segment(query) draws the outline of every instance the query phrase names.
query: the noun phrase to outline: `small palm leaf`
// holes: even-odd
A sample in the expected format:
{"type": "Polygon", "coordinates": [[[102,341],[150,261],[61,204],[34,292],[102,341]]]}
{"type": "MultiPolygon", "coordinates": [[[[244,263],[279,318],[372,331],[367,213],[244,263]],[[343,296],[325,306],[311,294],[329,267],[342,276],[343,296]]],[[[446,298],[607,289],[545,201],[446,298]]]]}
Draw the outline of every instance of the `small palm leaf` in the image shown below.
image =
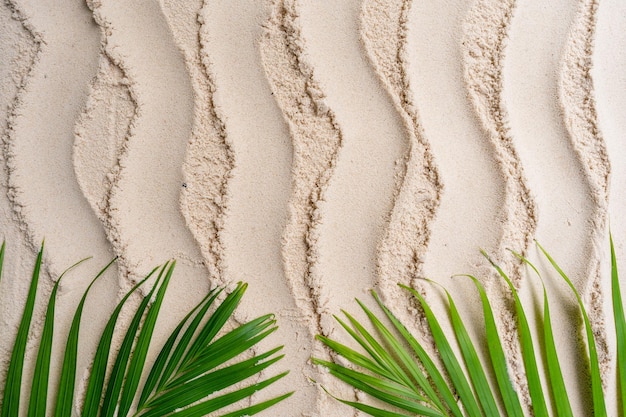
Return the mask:
{"type": "MultiPolygon", "coordinates": [[[[210,293],[177,327],[174,334],[179,334],[186,324],[188,328],[178,340],[172,337],[166,343],[155,363],[140,398],[139,405],[136,415],[145,417],[170,415],[203,415],[230,405],[246,397],[245,393],[260,389],[282,378],[285,374],[281,374],[261,382],[218,397],[210,398],[186,410],[176,411],[206,398],[208,393],[218,392],[233,386],[261,372],[283,357],[277,354],[283,347],[276,348],[248,359],[230,364],[230,361],[274,332],[277,328],[272,315],[263,316],[232,330],[220,337],[216,338],[245,292],[247,285],[240,283],[234,291],[228,295],[202,327],[198,326],[219,292],[210,293]],[[225,362],[231,365],[224,367],[225,362]]],[[[276,399],[250,408],[245,412],[250,415],[274,404],[276,399]]]]}
{"type": "Polygon", "coordinates": [[[66,273],[86,260],[87,259],[83,259],[63,272],[55,284],[50,296],[46,313],[44,325],[37,357],[30,396],[28,412],[28,417],[44,417],[47,405],[47,397],[52,346],[54,323],[54,317],[57,291],[62,278],[66,273]]]}
{"type": "Polygon", "coordinates": [[[624,310],[619,282],[617,265],[614,246],[612,236],[610,239],[612,274],[612,287],[614,316],[616,331],[617,353],[617,367],[619,395],[619,409],[621,415],[625,415],[626,409],[626,320],[624,316],[624,310]]]}
{"type": "Polygon", "coordinates": [[[43,252],[43,243],[37,256],[26,303],[12,352],[5,384],[5,388],[3,392],[2,411],[0,415],[5,416],[17,416],[19,412],[20,395],[22,382],[24,359],[29,330],[33,314],[38,283],[41,268],[43,252]]]}
{"type": "Polygon", "coordinates": [[[567,275],[562,270],[554,260],[542,246],[538,244],[537,245],[555,269],[561,276],[571,289],[577,300],[583,319],[587,340],[590,367],[594,415],[596,417],[606,417],[607,413],[602,386],[602,380],[600,374],[599,362],[595,338],[589,317],[581,297],[573,284],[567,275]]]}
{"type": "Polygon", "coordinates": [[[547,362],[547,366],[552,397],[558,417],[573,417],[573,415],[558,356],[556,346],[551,319],[550,307],[547,290],[538,270],[530,261],[519,254],[513,252],[516,256],[531,268],[540,279],[543,291],[543,302],[544,310],[543,323],[545,350],[547,362]]]}
{"type": "Polygon", "coordinates": [[[526,315],[517,291],[512,282],[503,270],[482,250],[483,254],[505,281],[513,296],[517,318],[522,354],[532,405],[533,411],[536,417],[548,417],[548,412],[537,365],[537,359],[529,325],[526,315]]]}
{"type": "Polygon", "coordinates": [[[75,313],[67,340],[65,354],[63,362],[55,411],[55,417],[70,417],[72,413],[72,408],[74,397],[74,392],[76,377],[76,373],[78,354],[78,349],[79,333],[82,314],[87,296],[95,281],[103,275],[113,262],[112,260],[91,282],[85,291],[80,301],[75,313]]]}

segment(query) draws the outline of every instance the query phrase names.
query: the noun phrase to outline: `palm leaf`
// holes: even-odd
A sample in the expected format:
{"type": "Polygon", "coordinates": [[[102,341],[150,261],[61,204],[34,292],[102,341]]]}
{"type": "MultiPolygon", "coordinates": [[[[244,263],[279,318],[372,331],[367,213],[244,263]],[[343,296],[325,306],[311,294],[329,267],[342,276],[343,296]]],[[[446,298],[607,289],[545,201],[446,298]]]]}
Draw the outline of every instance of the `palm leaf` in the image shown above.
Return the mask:
{"type": "Polygon", "coordinates": [[[499,413],[495,398],[490,386],[483,366],[479,358],[475,347],[470,337],[454,301],[450,293],[444,287],[448,302],[450,314],[450,320],[466,366],[470,379],[475,390],[477,397],[484,412],[488,416],[494,416],[499,413]]]}
{"type": "MultiPolygon", "coordinates": [[[[203,400],[179,415],[193,415],[200,412],[208,413],[233,404],[242,398],[254,387],[263,387],[272,383],[283,377],[286,373],[280,374],[263,382],[244,387],[219,397],[207,398],[207,393],[219,392],[242,382],[261,372],[281,359],[283,355],[276,355],[283,347],[276,348],[248,359],[231,363],[230,361],[274,332],[277,329],[273,315],[265,315],[242,325],[215,339],[233,312],[248,286],[242,282],[224,300],[202,327],[201,320],[220,291],[215,291],[197,305],[197,315],[189,314],[180,324],[174,332],[180,334],[184,326],[189,322],[187,329],[178,340],[168,340],[150,374],[153,378],[142,393],[137,415],[148,417],[156,417],[170,414],[178,415],[176,411],[203,400]],[[156,375],[161,373],[160,382],[156,383],[156,375]],[[222,366],[228,362],[229,366],[222,366]]],[[[274,404],[276,398],[248,408],[248,412],[258,412],[274,404]]]]}
{"type": "Polygon", "coordinates": [[[513,252],[516,257],[517,257],[530,267],[539,278],[543,289],[543,316],[544,344],[550,387],[552,395],[553,404],[558,416],[563,417],[573,417],[573,413],[571,407],[561,368],[560,361],[557,352],[551,319],[550,307],[547,290],[540,274],[538,270],[529,260],[517,253],[513,252]]]}
{"type": "Polygon", "coordinates": [[[522,357],[526,373],[526,376],[534,414],[538,417],[548,417],[548,412],[537,365],[538,361],[535,351],[528,320],[517,291],[512,282],[504,271],[488,256],[486,252],[482,251],[481,252],[505,281],[513,296],[517,318],[522,357]]]}
{"type": "Polygon", "coordinates": [[[87,295],[94,284],[108,269],[114,261],[112,261],[102,269],[91,282],[85,291],[76,310],[71,326],[67,341],[57,397],[57,401],[55,409],[55,417],[70,417],[72,413],[76,375],[79,331],[82,314],[87,295]]]}
{"type": "Polygon", "coordinates": [[[82,416],[85,417],[97,417],[100,406],[111,345],[115,327],[123,306],[133,293],[151,277],[155,270],[154,270],[131,289],[122,299],[118,304],[109,319],[101,336],[94,358],[86,393],[82,416]]]}
{"type": "Polygon", "coordinates": [[[624,415],[626,406],[626,320],[624,316],[624,310],[619,282],[617,264],[612,236],[610,236],[612,292],[612,299],[616,332],[617,354],[617,365],[618,387],[618,404],[621,415],[624,415]]]}
{"type": "MultiPolygon", "coordinates": [[[[162,267],[154,285],[146,297],[145,296],[138,307],[128,328],[116,357],[107,385],[100,415],[103,417],[111,417],[114,415],[119,399],[123,384],[124,378],[131,353],[132,347],[140,325],[142,318],[151,298],[156,290],[166,268],[167,264],[162,267]]],[[[151,274],[155,272],[154,269],[151,274]]]]}
{"type": "Polygon", "coordinates": [[[480,410],[469,383],[453,350],[442,328],[430,307],[422,295],[412,288],[402,286],[416,297],[420,303],[424,312],[438,351],[455,389],[459,395],[462,403],[464,407],[470,415],[481,415],[480,410]]]}
{"type": "Polygon", "coordinates": [[[35,305],[36,294],[41,267],[44,246],[43,243],[38,253],[21,322],[20,323],[12,352],[6,379],[5,386],[2,397],[2,416],[16,416],[19,414],[20,402],[20,396],[22,381],[25,352],[30,326],[35,305]]]}
{"type": "MultiPolygon", "coordinates": [[[[500,415],[494,393],[486,375],[490,369],[495,376],[498,395],[508,416],[523,417],[524,413],[519,397],[509,374],[505,350],[498,334],[495,315],[488,296],[481,282],[475,276],[465,275],[472,280],[478,291],[482,306],[486,341],[489,353],[489,363],[482,363],[451,295],[446,291],[451,326],[462,355],[458,358],[433,312],[423,296],[412,288],[405,287],[420,303],[444,369],[450,377],[448,381],[443,380],[434,360],[372,291],[375,299],[394,329],[403,337],[398,340],[381,320],[357,300],[376,330],[378,337],[373,336],[354,317],[344,312],[350,325],[339,320],[340,324],[365,352],[363,353],[326,337],[317,336],[321,342],[353,365],[348,366],[313,358],[314,363],[327,368],[332,376],[378,400],[378,405],[371,405],[361,401],[350,401],[337,398],[340,402],[373,416],[389,416],[398,417],[410,415],[447,415],[448,410],[456,415],[448,400],[444,401],[450,410],[442,409],[433,399],[439,397],[446,399],[449,393],[456,393],[463,405],[463,416],[500,415]],[[407,356],[406,345],[413,348],[414,356],[407,356]],[[466,377],[460,362],[465,364],[466,377]],[[408,371],[414,369],[420,370],[414,373],[408,371]],[[422,370],[427,372],[420,376],[422,370]]],[[[539,346],[545,354],[547,373],[545,377],[552,401],[544,393],[540,369],[529,322],[517,290],[505,272],[483,253],[506,283],[513,297],[518,325],[518,331],[534,415],[549,416],[548,403],[557,416],[569,417],[573,415],[558,357],[552,325],[548,293],[536,267],[522,255],[514,254],[532,268],[539,277],[543,288],[543,321],[539,322],[544,338],[539,346]]],[[[626,402],[626,323],[619,284],[617,265],[613,242],[611,237],[611,275],[617,347],[619,397],[617,407],[623,415],[626,402]]],[[[571,281],[545,250],[539,246],[544,255],[574,293],[584,324],[587,341],[589,365],[593,394],[594,416],[606,416],[606,405],[602,390],[596,344],[586,309],[579,294],[571,281]]]]}
{"type": "Polygon", "coordinates": [[[583,319],[587,340],[591,377],[593,404],[594,413],[595,417],[606,417],[607,413],[602,386],[596,342],[587,312],[581,297],[577,290],[569,278],[562,270],[554,260],[542,246],[537,243],[537,245],[554,268],[560,275],[568,285],[576,297],[583,319]]]}
{"type": "Polygon", "coordinates": [[[62,273],[54,286],[49,299],[42,333],[33,377],[28,410],[28,417],[42,417],[46,416],[48,386],[49,380],[50,364],[54,326],[54,321],[56,298],[57,291],[62,278],[68,272],[86,260],[87,259],[83,259],[72,266],[62,273]]]}

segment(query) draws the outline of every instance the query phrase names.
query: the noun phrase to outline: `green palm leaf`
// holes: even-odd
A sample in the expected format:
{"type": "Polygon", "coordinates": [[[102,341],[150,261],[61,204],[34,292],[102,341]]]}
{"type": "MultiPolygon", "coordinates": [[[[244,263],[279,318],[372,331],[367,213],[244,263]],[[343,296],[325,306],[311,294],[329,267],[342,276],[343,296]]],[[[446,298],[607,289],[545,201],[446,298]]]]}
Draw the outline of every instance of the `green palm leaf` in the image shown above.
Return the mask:
{"type": "Polygon", "coordinates": [[[616,331],[617,356],[618,391],[619,395],[618,404],[621,415],[625,415],[626,401],[626,320],[624,316],[624,310],[619,282],[618,272],[614,246],[612,237],[610,237],[611,263],[612,277],[612,298],[616,331]]]}
{"type": "MultiPolygon", "coordinates": [[[[357,300],[376,331],[376,335],[369,333],[357,319],[344,311],[348,324],[338,319],[341,325],[361,348],[362,352],[323,336],[318,336],[319,341],[351,363],[351,366],[313,358],[314,363],[327,368],[334,377],[377,400],[377,404],[339,399],[343,403],[373,416],[404,416],[413,415],[428,416],[453,414],[471,417],[505,415],[512,417],[523,417],[524,413],[519,396],[509,374],[507,353],[499,336],[496,319],[490,300],[481,282],[475,276],[465,275],[473,281],[481,301],[489,361],[481,361],[451,294],[446,291],[450,325],[461,353],[457,356],[440,323],[423,295],[411,288],[405,287],[420,303],[443,368],[437,369],[435,358],[430,356],[373,292],[374,297],[388,320],[389,326],[357,300]],[[464,407],[457,412],[449,399],[454,392],[464,407]],[[495,387],[487,380],[487,372],[495,375],[495,387]],[[497,406],[496,397],[501,400],[502,410],[497,406]],[[414,355],[408,355],[407,346],[412,348],[414,355]],[[441,371],[448,375],[448,381],[442,378],[441,371]],[[401,337],[394,336],[393,328],[401,337]]],[[[552,327],[548,293],[543,282],[543,320],[538,323],[544,340],[533,341],[530,323],[516,288],[503,270],[483,253],[506,283],[513,297],[518,326],[517,330],[534,414],[538,416],[549,416],[549,407],[560,417],[569,417],[573,415],[561,369],[552,327]],[[538,347],[545,354],[546,368],[539,366],[538,347]],[[550,397],[544,392],[542,378],[546,381],[550,397]],[[542,376],[542,368],[548,373],[542,376]]],[[[592,385],[594,416],[606,416],[606,404],[602,389],[596,344],[584,303],[572,282],[543,248],[539,246],[546,258],[574,293],[583,322],[587,340],[589,366],[592,385]]],[[[623,414],[626,400],[626,322],[619,284],[614,246],[611,238],[611,276],[617,345],[619,398],[616,407],[623,414]]],[[[515,254],[538,274],[537,268],[522,256],[515,254]]]]}
{"type": "Polygon", "coordinates": [[[56,298],[57,291],[62,278],[68,272],[86,260],[87,259],[83,259],[63,272],[55,284],[50,296],[46,313],[44,325],[37,357],[30,396],[28,412],[28,417],[44,417],[46,414],[49,377],[53,335],[56,298]]]}
{"type": "Polygon", "coordinates": [[[91,282],[84,293],[80,301],[74,316],[68,336],[60,380],[55,411],[55,417],[70,417],[72,413],[76,375],[77,362],[78,342],[81,318],[87,296],[94,283],[103,275],[113,262],[113,260],[103,268],[91,282]]]}
{"type": "Polygon", "coordinates": [[[487,259],[505,281],[513,296],[517,318],[519,334],[522,352],[522,357],[525,368],[528,385],[532,403],[533,413],[538,417],[548,417],[548,412],[537,365],[537,359],[529,325],[528,320],[517,291],[512,282],[504,271],[488,256],[486,252],[481,251],[487,259]]]}
{"type": "Polygon", "coordinates": [[[555,269],[566,282],[576,297],[583,319],[587,340],[591,377],[594,417],[606,417],[607,413],[602,386],[597,349],[592,327],[585,307],[581,297],[577,290],[569,278],[562,270],[554,260],[542,246],[538,244],[537,245],[555,269]]]}
{"type": "MultiPolygon", "coordinates": [[[[160,268],[156,268],[126,294],[113,311],[104,329],[94,357],[82,411],[82,417],[125,416],[204,416],[229,406],[229,411],[221,415],[228,417],[253,415],[269,408],[293,394],[288,393],[253,404],[237,404],[284,377],[287,372],[246,383],[277,363],[283,356],[279,347],[243,359],[237,358],[278,329],[273,315],[265,315],[226,332],[222,332],[248,287],[242,282],[211,311],[222,289],[213,289],[183,319],[169,337],[149,371],[147,359],[152,337],[157,328],[157,320],[176,262],[169,262],[160,268]],[[148,294],[142,298],[124,335],[120,348],[111,354],[111,345],[121,310],[131,295],[158,270],[158,275],[148,294]],[[147,371],[148,375],[143,387],[141,382],[147,371]]],[[[2,408],[0,416],[13,417],[19,414],[25,352],[34,309],[43,253],[43,244],[37,258],[22,319],[18,331],[8,371],[5,390],[0,393],[2,408]]],[[[28,417],[42,417],[47,415],[47,399],[50,390],[49,377],[54,329],[54,315],[60,277],[54,286],[49,299],[34,372],[29,402],[28,417]]],[[[91,282],[78,304],[67,339],[54,413],[56,417],[72,415],[74,405],[81,318],[89,290],[111,265],[113,260],[91,282]]],[[[0,249],[0,277],[5,248],[4,243],[0,249]]]]}
{"type": "Polygon", "coordinates": [[[514,252],[512,253],[530,267],[539,278],[543,289],[543,324],[545,349],[550,387],[555,410],[559,417],[573,417],[573,413],[571,407],[561,368],[560,361],[558,357],[551,319],[550,307],[547,290],[538,270],[530,261],[519,254],[514,252]]]}
{"type": "Polygon", "coordinates": [[[42,244],[37,256],[34,269],[24,310],[17,334],[9,364],[3,395],[1,416],[16,416],[19,414],[21,389],[23,372],[24,360],[28,335],[33,314],[38,283],[41,268],[44,244],[42,244]]]}

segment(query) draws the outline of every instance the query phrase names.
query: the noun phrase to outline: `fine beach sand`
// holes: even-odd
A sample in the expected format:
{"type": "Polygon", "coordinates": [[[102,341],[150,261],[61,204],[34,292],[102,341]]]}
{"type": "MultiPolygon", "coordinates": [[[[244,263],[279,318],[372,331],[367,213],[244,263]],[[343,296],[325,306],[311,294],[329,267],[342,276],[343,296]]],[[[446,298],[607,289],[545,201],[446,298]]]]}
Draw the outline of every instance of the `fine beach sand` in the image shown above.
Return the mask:
{"type": "MultiPolygon", "coordinates": [[[[93,288],[84,315],[78,369],[87,368],[107,316],[121,296],[153,267],[175,257],[178,262],[154,342],[161,343],[184,313],[210,288],[246,281],[250,286],[234,318],[238,323],[275,312],[280,329],[262,347],[284,346],[285,358],[276,367],[292,371],[287,377],[254,397],[260,399],[295,389],[293,396],[261,416],[339,417],[360,415],[326,395],[320,385],[349,400],[358,395],[310,363],[310,356],[331,357],[313,336],[320,334],[348,341],[332,315],[357,310],[354,297],[374,306],[368,290],[375,288],[398,317],[415,333],[425,330],[423,318],[397,282],[423,290],[437,313],[445,315],[439,294],[419,278],[429,277],[450,289],[462,312],[479,323],[474,286],[452,274],[478,274],[494,297],[503,289],[478,249],[486,249],[509,273],[529,303],[535,302],[539,290],[508,250],[522,252],[541,267],[553,296],[557,336],[576,415],[590,415],[590,389],[579,366],[582,352],[573,296],[538,255],[534,239],[548,250],[583,294],[599,341],[601,364],[607,382],[614,380],[611,327],[604,323],[610,300],[607,270],[609,222],[621,265],[626,263],[626,6],[621,0],[256,0],[135,0],[0,0],[0,223],[8,247],[0,294],[0,369],[5,372],[29,283],[34,255],[45,237],[45,269],[38,298],[45,300],[61,272],[83,257],[94,257],[64,279],[57,298],[58,334],[64,334],[89,278],[116,255],[119,260],[93,288]]],[[[501,302],[496,306],[514,379],[527,406],[529,401],[507,306],[501,302]]],[[[44,309],[35,310],[35,328],[42,328],[44,309]]],[[[61,357],[61,340],[57,340],[52,354],[61,357]]],[[[60,365],[53,365],[52,378],[58,378],[60,365]]],[[[607,386],[607,396],[614,397],[614,385],[607,386]]],[[[482,337],[479,325],[470,331],[482,337]]]]}

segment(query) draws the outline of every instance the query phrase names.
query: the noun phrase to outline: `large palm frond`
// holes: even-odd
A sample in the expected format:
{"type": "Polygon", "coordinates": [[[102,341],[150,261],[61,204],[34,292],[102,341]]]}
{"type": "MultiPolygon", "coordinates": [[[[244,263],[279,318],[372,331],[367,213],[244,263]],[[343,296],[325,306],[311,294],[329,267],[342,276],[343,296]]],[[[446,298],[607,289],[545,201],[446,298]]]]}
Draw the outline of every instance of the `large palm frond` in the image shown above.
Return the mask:
{"type": "MultiPolygon", "coordinates": [[[[315,363],[327,368],[332,375],[368,395],[372,400],[349,401],[342,399],[338,400],[369,415],[382,417],[439,416],[494,416],[501,415],[524,417],[524,411],[507,366],[507,358],[490,299],[479,280],[468,274],[478,291],[482,307],[488,358],[483,361],[479,359],[475,343],[470,336],[453,298],[445,289],[453,339],[447,338],[439,321],[423,296],[412,288],[404,287],[411,296],[415,297],[421,306],[439,357],[431,357],[427,351],[382,302],[376,293],[372,292],[383,314],[378,316],[357,300],[372,326],[371,332],[349,313],[342,311],[347,320],[336,319],[362,349],[358,350],[323,336],[317,336],[320,341],[349,362],[349,366],[314,358],[315,363]],[[495,375],[495,384],[488,383],[487,374],[495,375]],[[459,354],[453,348],[455,343],[459,354]]],[[[543,284],[543,321],[538,324],[542,340],[534,340],[526,311],[512,282],[503,270],[484,254],[506,283],[513,297],[518,334],[533,414],[538,417],[552,415],[569,417],[573,415],[557,352],[547,290],[543,284]],[[542,357],[546,358],[544,367],[538,366],[542,357]]],[[[578,364],[588,370],[591,387],[594,416],[607,416],[607,408],[602,385],[596,342],[586,308],[580,295],[570,279],[544,249],[538,244],[539,249],[575,295],[584,326],[586,341],[586,364],[578,364]]],[[[610,239],[612,295],[616,335],[619,399],[614,408],[625,416],[626,394],[626,323],[618,278],[618,270],[612,239],[610,239]]],[[[516,255],[538,274],[538,270],[526,258],[516,255]]]]}
{"type": "MultiPolygon", "coordinates": [[[[169,262],[154,270],[126,294],[113,311],[103,332],[94,357],[81,414],[85,417],[141,416],[146,417],[176,416],[181,417],[200,417],[230,407],[220,415],[229,417],[253,415],[289,397],[289,393],[251,405],[242,401],[285,376],[286,371],[261,380],[249,381],[282,358],[279,347],[254,355],[245,355],[250,349],[278,329],[273,315],[265,315],[228,331],[223,330],[248,287],[242,282],[219,303],[218,298],[223,289],[213,289],[180,322],[161,349],[157,358],[148,371],[148,352],[162,303],[176,263],[169,262]],[[119,349],[112,353],[112,340],[122,308],[133,293],[155,274],[156,279],[148,294],[142,298],[126,331],[119,349]]],[[[49,299],[33,376],[28,405],[28,417],[41,417],[52,414],[56,417],[70,417],[76,404],[75,389],[81,317],[88,293],[93,283],[109,268],[108,264],[93,280],[85,292],[76,310],[67,339],[59,383],[49,384],[56,297],[59,281],[54,286],[49,299]],[[47,404],[48,392],[56,384],[55,404],[47,404]]],[[[37,257],[24,310],[15,341],[3,390],[0,394],[1,406],[0,417],[14,417],[20,415],[20,399],[25,386],[24,361],[30,330],[42,261],[43,244],[37,257]]],[[[0,250],[0,277],[2,269],[5,247],[4,243],[0,250]]]]}

